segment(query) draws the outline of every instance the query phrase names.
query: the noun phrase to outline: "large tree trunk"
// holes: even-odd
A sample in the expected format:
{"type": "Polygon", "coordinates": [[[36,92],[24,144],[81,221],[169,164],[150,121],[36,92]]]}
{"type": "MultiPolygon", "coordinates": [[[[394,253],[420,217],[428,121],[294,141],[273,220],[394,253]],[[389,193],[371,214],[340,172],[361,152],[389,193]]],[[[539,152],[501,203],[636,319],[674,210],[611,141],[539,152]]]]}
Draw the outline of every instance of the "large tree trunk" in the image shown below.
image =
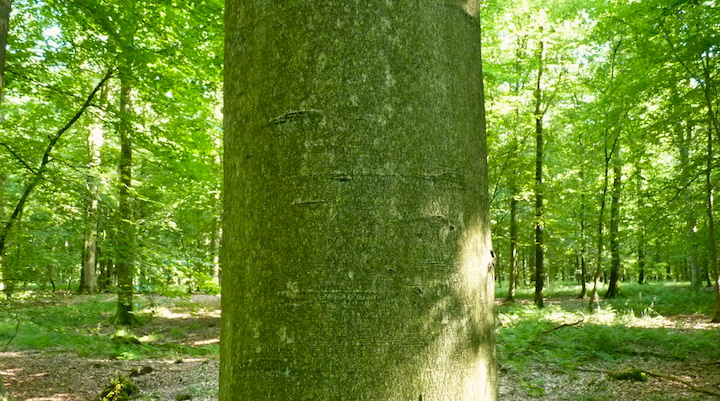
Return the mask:
{"type": "Polygon", "coordinates": [[[478,4],[471,2],[439,4],[408,2],[287,1],[270,4],[233,0],[226,3],[225,127],[225,193],[220,400],[397,400],[492,401],[498,399],[494,350],[492,253],[490,247],[486,156],[478,4]]]}
{"type": "Polygon", "coordinates": [[[134,243],[134,224],[135,216],[131,192],[132,182],[132,139],[131,116],[131,88],[129,82],[128,71],[123,71],[120,75],[120,117],[119,132],[121,148],[119,171],[120,178],[118,208],[119,216],[118,237],[116,253],[116,271],[118,286],[118,298],[117,309],[114,321],[118,324],[127,325],[132,325],[136,323],[133,311],[134,279],[134,254],[135,250],[134,243]]]}

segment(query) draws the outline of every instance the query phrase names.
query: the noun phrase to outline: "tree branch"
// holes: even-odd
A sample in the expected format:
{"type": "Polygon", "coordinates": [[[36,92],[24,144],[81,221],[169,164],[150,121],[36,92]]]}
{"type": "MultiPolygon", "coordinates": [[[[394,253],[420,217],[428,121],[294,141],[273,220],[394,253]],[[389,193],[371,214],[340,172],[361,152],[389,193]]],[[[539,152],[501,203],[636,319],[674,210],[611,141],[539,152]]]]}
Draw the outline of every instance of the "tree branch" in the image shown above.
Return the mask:
{"type": "Polygon", "coordinates": [[[0,141],[0,145],[4,147],[10,152],[12,156],[16,158],[20,163],[24,165],[26,169],[27,169],[34,174],[37,174],[37,171],[20,157],[9,145],[5,143],[0,141]]]}
{"type": "Polygon", "coordinates": [[[17,221],[22,213],[25,204],[31,192],[39,183],[50,159],[50,155],[54,147],[63,134],[72,127],[75,122],[83,115],[90,105],[93,98],[106,82],[113,74],[115,69],[111,68],[95,87],[93,91],[88,96],[80,108],[66,124],[56,132],[54,136],[50,138],[50,141],[46,149],[39,167],[26,186],[12,214],[0,233],[0,256],[4,255],[7,236],[12,227],[17,221]]]}

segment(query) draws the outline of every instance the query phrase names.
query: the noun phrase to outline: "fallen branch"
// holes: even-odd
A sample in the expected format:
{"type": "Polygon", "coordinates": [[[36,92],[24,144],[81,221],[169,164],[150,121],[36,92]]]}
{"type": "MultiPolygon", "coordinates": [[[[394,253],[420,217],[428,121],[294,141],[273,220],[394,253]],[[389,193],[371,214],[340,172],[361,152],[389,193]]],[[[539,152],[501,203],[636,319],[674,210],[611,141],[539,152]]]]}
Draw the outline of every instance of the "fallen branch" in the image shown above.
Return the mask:
{"type": "Polygon", "coordinates": [[[580,324],[585,320],[583,319],[573,323],[565,323],[556,327],[546,330],[540,332],[541,334],[545,334],[551,332],[555,330],[562,329],[562,328],[575,326],[580,324]]]}

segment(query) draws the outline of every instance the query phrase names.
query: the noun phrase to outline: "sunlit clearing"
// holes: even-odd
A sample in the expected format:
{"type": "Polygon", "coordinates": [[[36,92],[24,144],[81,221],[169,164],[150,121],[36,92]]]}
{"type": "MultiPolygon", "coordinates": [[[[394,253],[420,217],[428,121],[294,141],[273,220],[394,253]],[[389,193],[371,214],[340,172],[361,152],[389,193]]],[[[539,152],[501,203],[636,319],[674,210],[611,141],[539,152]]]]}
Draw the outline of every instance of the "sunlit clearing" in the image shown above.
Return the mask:
{"type": "Polygon", "coordinates": [[[153,334],[148,334],[150,335],[146,335],[139,338],[139,341],[142,343],[150,343],[155,342],[159,340],[159,338],[157,335],[153,334]]]}
{"type": "Polygon", "coordinates": [[[213,344],[219,344],[220,340],[219,338],[214,338],[212,339],[196,341],[191,344],[194,346],[201,346],[213,344]]]}
{"type": "Polygon", "coordinates": [[[154,308],[146,308],[141,312],[146,313],[153,314],[154,316],[169,319],[183,319],[203,317],[213,317],[220,318],[220,310],[206,310],[198,308],[198,311],[188,312],[175,312],[166,307],[156,307],[154,308]]]}

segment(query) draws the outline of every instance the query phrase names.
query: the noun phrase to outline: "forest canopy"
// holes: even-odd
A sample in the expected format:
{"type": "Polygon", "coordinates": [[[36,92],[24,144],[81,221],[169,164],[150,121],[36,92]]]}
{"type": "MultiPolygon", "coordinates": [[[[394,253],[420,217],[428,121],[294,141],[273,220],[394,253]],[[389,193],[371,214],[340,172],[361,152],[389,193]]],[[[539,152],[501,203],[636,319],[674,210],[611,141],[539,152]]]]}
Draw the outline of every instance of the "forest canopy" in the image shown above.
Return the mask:
{"type": "MultiPolygon", "coordinates": [[[[543,283],[576,279],[591,288],[594,281],[670,279],[691,281],[693,286],[717,285],[716,214],[712,196],[718,177],[718,44],[720,40],[720,12],[715,1],[567,1],[495,0],[482,3],[483,47],[487,102],[491,208],[498,279],[535,285],[541,303],[543,283]]],[[[133,291],[217,290],[222,170],[221,154],[222,32],[223,4],[219,0],[137,1],[60,1],[14,0],[12,4],[3,58],[0,153],[0,214],[3,224],[3,287],[6,294],[35,286],[76,291],[90,285],[91,291],[117,287],[117,263],[131,262],[133,291]],[[122,167],[132,171],[123,182],[122,167]]]]}

